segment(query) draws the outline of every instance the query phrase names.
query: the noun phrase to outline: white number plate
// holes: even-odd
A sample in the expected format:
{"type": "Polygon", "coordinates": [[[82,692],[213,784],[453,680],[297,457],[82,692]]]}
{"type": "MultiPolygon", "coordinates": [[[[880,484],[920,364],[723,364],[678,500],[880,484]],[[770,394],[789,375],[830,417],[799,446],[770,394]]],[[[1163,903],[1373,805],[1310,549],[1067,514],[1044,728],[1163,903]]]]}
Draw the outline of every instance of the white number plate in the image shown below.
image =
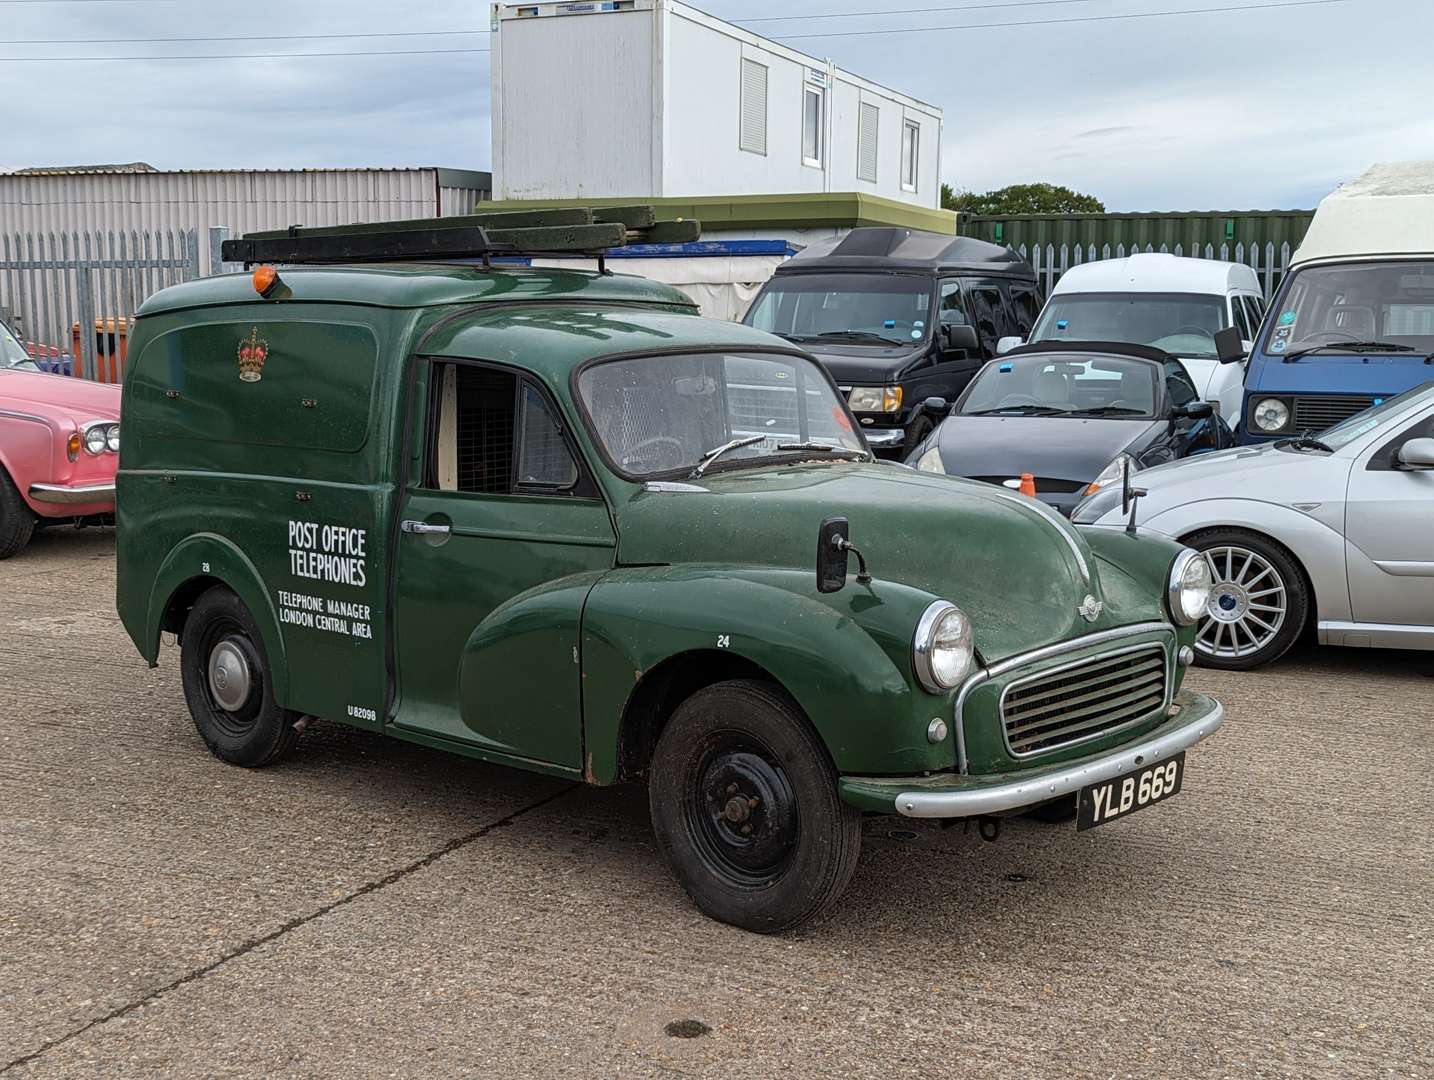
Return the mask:
{"type": "Polygon", "coordinates": [[[1123,817],[1175,795],[1182,787],[1186,754],[1182,752],[1174,757],[1149,765],[1102,783],[1083,788],[1079,794],[1077,821],[1077,831],[1095,827],[1123,817]]]}

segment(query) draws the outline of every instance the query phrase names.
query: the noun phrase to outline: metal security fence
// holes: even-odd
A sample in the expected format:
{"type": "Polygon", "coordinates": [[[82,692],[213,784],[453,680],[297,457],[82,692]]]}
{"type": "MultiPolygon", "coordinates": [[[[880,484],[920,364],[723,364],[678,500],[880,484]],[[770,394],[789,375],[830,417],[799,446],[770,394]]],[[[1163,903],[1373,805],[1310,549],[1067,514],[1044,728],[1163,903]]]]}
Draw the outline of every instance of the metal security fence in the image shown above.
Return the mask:
{"type": "Polygon", "coordinates": [[[1012,248],[1033,265],[1045,293],[1049,292],[1067,269],[1080,263],[1119,258],[1138,253],[1160,253],[1249,264],[1258,276],[1267,299],[1272,296],[1288,267],[1293,251],[1288,241],[1279,246],[1270,241],[1263,246],[1238,244],[1207,245],[1193,248],[1187,252],[1181,244],[1174,245],[1173,249],[1154,245],[1090,245],[1050,244],[1032,247],[1022,244],[1012,248]]]}
{"type": "Polygon", "coordinates": [[[0,234],[0,305],[8,314],[8,321],[41,367],[98,381],[117,382],[122,378],[129,326],[134,314],[147,297],[161,288],[200,276],[199,230],[165,231],[37,233],[0,234]]]}
{"type": "Polygon", "coordinates": [[[958,232],[1014,249],[1039,265],[1044,286],[1049,289],[1066,269],[1079,263],[1143,252],[1158,252],[1247,263],[1256,270],[1268,295],[1278,285],[1313,216],[1313,210],[1280,210],[1276,211],[1217,211],[1148,213],[1036,214],[992,216],[961,214],[958,223],[958,232]]]}

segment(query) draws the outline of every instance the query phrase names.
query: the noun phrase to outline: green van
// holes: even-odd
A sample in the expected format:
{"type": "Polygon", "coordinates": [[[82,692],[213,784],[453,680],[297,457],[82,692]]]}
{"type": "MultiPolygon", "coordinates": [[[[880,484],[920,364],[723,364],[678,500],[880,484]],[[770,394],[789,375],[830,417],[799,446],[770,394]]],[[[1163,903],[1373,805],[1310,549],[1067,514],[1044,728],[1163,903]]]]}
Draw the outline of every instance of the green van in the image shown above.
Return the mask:
{"type": "Polygon", "coordinates": [[[683,293],[634,277],[574,270],[395,262],[281,267],[175,285],[145,302],[131,334],[118,491],[118,612],[142,656],[157,665],[162,632],[178,635],[183,690],[199,732],[217,757],[245,767],[274,763],[313,717],[500,763],[597,785],[646,780],[658,842],[684,888],[710,916],[757,931],[782,931],[818,914],[843,892],[858,858],[862,812],[979,821],[988,836],[1013,812],[1101,825],[1179,792],[1186,749],[1221,725],[1220,704],[1180,688],[1209,586],[1202,559],[1157,535],[1076,528],[1020,493],[874,461],[829,374],[805,351],[754,328],[700,318],[683,293]]]}

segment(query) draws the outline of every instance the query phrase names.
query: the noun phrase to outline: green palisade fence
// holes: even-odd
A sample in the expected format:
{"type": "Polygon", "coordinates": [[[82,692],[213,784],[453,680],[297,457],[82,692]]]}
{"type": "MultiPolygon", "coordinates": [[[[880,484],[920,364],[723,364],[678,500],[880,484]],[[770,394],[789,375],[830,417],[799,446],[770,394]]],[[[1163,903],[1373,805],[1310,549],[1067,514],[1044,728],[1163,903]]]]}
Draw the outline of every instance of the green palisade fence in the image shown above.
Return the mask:
{"type": "Polygon", "coordinates": [[[1047,293],[1069,266],[1143,252],[1156,252],[1245,263],[1255,268],[1268,298],[1273,294],[1308,227],[1314,211],[1277,211],[1073,214],[986,216],[960,214],[958,233],[1011,247],[1034,265],[1047,293]]]}

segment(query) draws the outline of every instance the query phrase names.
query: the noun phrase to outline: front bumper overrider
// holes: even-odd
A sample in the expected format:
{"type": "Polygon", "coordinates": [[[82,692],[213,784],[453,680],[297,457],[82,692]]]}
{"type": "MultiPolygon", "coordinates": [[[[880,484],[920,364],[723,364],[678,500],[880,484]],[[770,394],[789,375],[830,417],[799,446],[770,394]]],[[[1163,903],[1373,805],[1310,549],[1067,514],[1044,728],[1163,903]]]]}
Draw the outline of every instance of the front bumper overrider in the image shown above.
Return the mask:
{"type": "Polygon", "coordinates": [[[842,799],[858,808],[919,818],[956,818],[999,814],[1034,806],[1169,757],[1209,737],[1223,724],[1224,706],[1206,695],[1185,691],[1176,696],[1177,712],[1162,724],[1128,744],[1083,758],[1001,774],[979,775],[940,774],[926,777],[842,777],[838,784],[842,799]]]}

